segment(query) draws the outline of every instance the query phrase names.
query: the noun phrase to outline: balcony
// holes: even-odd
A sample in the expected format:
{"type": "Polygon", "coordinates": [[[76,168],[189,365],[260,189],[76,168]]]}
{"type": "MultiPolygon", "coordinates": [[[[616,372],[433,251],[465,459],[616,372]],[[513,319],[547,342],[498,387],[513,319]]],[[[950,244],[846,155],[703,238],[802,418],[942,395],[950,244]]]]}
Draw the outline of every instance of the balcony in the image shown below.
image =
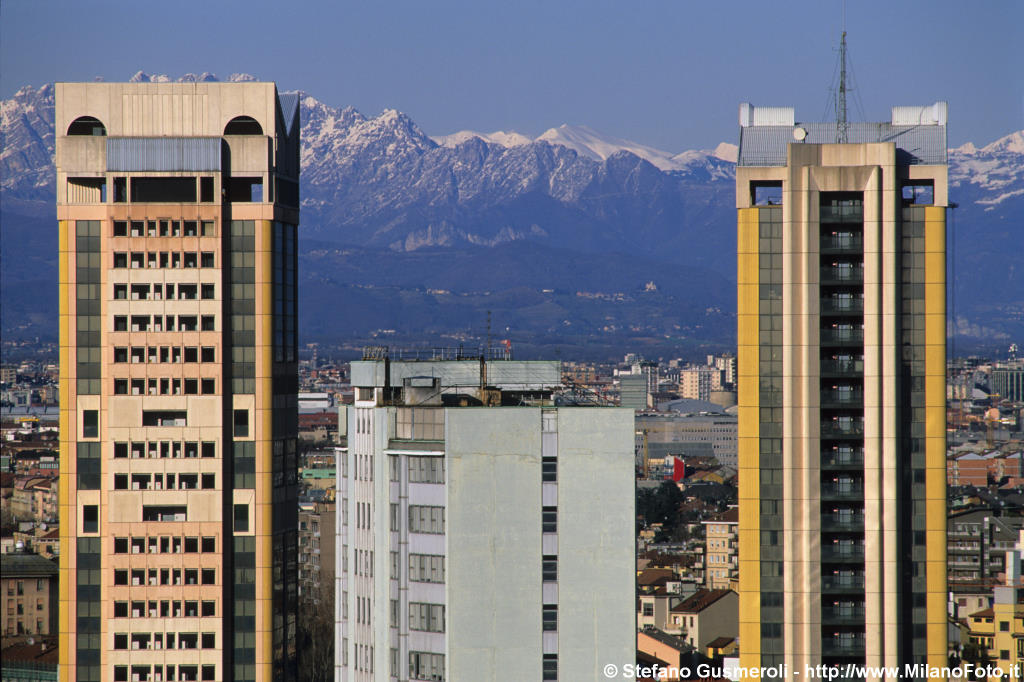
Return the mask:
{"type": "Polygon", "coordinates": [[[862,314],[864,307],[862,297],[837,297],[822,298],[820,301],[821,311],[821,315],[831,315],[862,314]]]}
{"type": "Polygon", "coordinates": [[[821,422],[821,438],[847,437],[855,437],[863,435],[864,427],[863,418],[855,419],[835,419],[821,422]]]}
{"type": "Polygon", "coordinates": [[[863,345],[863,329],[857,328],[848,327],[844,328],[828,328],[820,330],[820,344],[824,346],[853,346],[858,347],[863,345]]]}
{"type": "Polygon", "coordinates": [[[863,205],[831,205],[829,206],[820,206],[819,213],[819,223],[863,223],[863,205]]]}
{"type": "Polygon", "coordinates": [[[835,377],[846,377],[855,378],[863,376],[864,368],[864,364],[862,359],[841,359],[823,358],[820,362],[820,371],[822,376],[835,377]]]}
{"type": "Polygon", "coordinates": [[[822,621],[831,625],[854,625],[863,623],[865,616],[865,609],[863,606],[845,605],[837,606],[822,606],[822,621]]]}
{"type": "Polygon", "coordinates": [[[826,656],[847,657],[860,657],[864,656],[865,648],[863,636],[855,637],[832,637],[824,636],[822,642],[822,655],[826,656]]]}
{"type": "Polygon", "coordinates": [[[859,532],[864,530],[864,517],[863,513],[853,514],[840,514],[832,513],[822,515],[821,520],[821,527],[822,531],[831,532],[859,532]]]}
{"type": "Polygon", "coordinates": [[[864,549],[863,545],[847,543],[836,543],[830,546],[823,546],[821,549],[821,561],[834,563],[851,562],[862,562],[864,558],[864,549]]]}
{"type": "Polygon", "coordinates": [[[863,253],[863,237],[859,234],[847,233],[849,234],[840,234],[824,235],[820,237],[819,248],[822,253],[863,253]]]}
{"type": "Polygon", "coordinates": [[[864,588],[864,575],[827,575],[822,577],[822,588],[823,592],[839,593],[852,592],[861,592],[864,588]]]}
{"type": "Polygon", "coordinates": [[[863,264],[844,264],[846,265],[828,266],[820,268],[820,283],[825,285],[862,284],[864,280],[863,273],[863,264]]]}
{"type": "Polygon", "coordinates": [[[862,390],[847,390],[840,388],[838,389],[826,389],[821,392],[820,403],[822,407],[838,407],[843,408],[862,407],[864,395],[862,390]]]}
{"type": "Polygon", "coordinates": [[[822,484],[820,488],[820,495],[822,500],[837,501],[862,501],[863,497],[863,486],[859,481],[848,483],[830,483],[822,484]]]}
{"type": "Polygon", "coordinates": [[[863,468],[864,462],[863,451],[859,448],[848,448],[844,449],[826,450],[822,452],[821,459],[821,466],[823,469],[846,470],[858,470],[863,468]]]}

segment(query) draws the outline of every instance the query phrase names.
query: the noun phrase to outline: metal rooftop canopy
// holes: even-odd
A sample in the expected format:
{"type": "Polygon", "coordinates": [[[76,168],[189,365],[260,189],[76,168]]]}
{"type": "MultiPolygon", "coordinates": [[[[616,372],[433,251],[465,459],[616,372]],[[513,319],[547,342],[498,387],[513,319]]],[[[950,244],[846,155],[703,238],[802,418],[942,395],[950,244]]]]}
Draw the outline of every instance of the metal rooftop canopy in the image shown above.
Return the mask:
{"type": "MultiPolygon", "coordinates": [[[[796,122],[794,108],[780,107],[758,107],[743,102],[739,109],[740,137],[738,166],[786,166],[789,144],[835,144],[838,126],[837,122],[817,123],[796,122]]],[[[946,127],[947,102],[938,102],[927,106],[893,106],[891,122],[877,123],[847,123],[847,142],[851,144],[889,142],[896,145],[898,162],[910,165],[947,165],[946,127]]]]}

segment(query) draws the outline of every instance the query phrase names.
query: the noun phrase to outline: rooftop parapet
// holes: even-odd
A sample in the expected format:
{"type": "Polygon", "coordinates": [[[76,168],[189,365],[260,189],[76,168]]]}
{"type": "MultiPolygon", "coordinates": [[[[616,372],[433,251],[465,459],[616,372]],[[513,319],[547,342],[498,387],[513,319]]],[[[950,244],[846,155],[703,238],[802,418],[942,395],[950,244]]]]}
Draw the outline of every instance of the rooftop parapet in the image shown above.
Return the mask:
{"type": "MultiPolygon", "coordinates": [[[[739,107],[740,141],[738,159],[738,166],[786,166],[789,144],[835,144],[838,137],[838,122],[798,122],[793,108],[757,106],[744,102],[739,107]]],[[[908,165],[947,165],[946,127],[948,111],[947,102],[940,102],[924,106],[893,106],[890,121],[877,123],[857,122],[847,124],[847,144],[892,142],[896,146],[898,163],[908,165]]]]}

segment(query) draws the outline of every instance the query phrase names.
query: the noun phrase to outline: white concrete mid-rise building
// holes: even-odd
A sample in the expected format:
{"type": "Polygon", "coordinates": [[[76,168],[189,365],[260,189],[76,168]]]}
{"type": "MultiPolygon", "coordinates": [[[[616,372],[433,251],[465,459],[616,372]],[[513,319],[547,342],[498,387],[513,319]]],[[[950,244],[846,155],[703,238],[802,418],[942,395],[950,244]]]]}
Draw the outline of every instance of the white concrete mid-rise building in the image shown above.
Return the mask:
{"type": "Polygon", "coordinates": [[[339,449],[337,498],[336,681],[352,682],[379,680],[548,680],[600,679],[602,665],[628,663],[635,657],[633,412],[622,408],[556,407],[550,396],[560,380],[560,363],[499,360],[401,361],[384,358],[352,362],[353,407],[347,411],[348,446],[339,449]]]}

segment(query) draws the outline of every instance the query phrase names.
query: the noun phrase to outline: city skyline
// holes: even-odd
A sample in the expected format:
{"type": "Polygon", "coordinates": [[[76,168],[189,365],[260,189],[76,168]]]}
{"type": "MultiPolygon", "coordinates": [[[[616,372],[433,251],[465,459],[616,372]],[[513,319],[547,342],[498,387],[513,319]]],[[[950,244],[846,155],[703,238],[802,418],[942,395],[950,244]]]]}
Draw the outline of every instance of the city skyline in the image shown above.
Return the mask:
{"type": "MultiPolygon", "coordinates": [[[[514,130],[532,137],[560,124],[587,125],[603,133],[675,152],[733,142],[731,115],[740,99],[768,106],[783,101],[793,104],[802,120],[822,120],[834,75],[843,8],[838,3],[798,2],[782,8],[745,2],[738,7],[659,2],[637,9],[610,3],[521,7],[514,13],[493,8],[449,4],[349,7],[310,3],[299,6],[300,16],[312,19],[278,27],[305,50],[292,57],[273,50],[258,54],[227,50],[221,40],[213,40],[216,25],[227,19],[255,28],[272,19],[270,6],[200,5],[137,8],[111,2],[86,7],[59,3],[5,4],[0,13],[0,51],[5,67],[0,82],[0,97],[9,98],[19,87],[56,81],[127,80],[137,69],[176,77],[188,72],[250,73],[262,80],[276,80],[283,91],[298,89],[317,93],[333,106],[351,105],[371,115],[390,107],[410,113],[433,136],[464,130],[514,130]],[[120,48],[98,52],[87,41],[99,34],[120,48]],[[780,89],[777,84],[800,73],[801,88],[780,89]],[[796,33],[802,39],[793,43],[764,40],[796,33]],[[166,28],[157,35],[138,28],[158,24],[166,28]],[[745,51],[728,49],[735,42],[749,46],[745,51]],[[119,22],[100,20],[116,11],[119,22]],[[190,50],[177,49],[186,35],[190,50]],[[53,8],[61,9],[61,19],[53,21],[53,8]],[[748,20],[734,21],[737,10],[748,20]]],[[[855,85],[850,114],[856,120],[880,120],[890,103],[948,99],[959,124],[950,130],[950,144],[985,143],[1024,128],[1024,75],[1015,66],[1013,27],[1024,23],[1024,5],[1007,1],[975,6],[965,15],[962,4],[949,0],[922,7],[861,2],[845,11],[855,85]],[[906,41],[894,27],[915,22],[928,30],[919,41],[906,41]],[[892,20],[874,21],[881,11],[892,20]]]]}

